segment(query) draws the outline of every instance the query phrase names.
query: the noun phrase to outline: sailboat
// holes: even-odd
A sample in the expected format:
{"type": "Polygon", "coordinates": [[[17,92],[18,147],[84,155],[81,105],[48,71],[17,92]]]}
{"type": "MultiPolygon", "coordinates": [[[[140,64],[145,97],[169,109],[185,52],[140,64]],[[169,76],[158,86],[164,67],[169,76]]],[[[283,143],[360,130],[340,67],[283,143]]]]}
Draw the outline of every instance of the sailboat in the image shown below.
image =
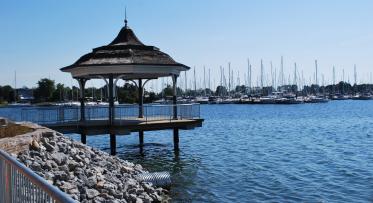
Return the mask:
{"type": "Polygon", "coordinates": [[[13,87],[14,95],[14,102],[8,105],[10,107],[18,107],[31,106],[31,104],[27,102],[28,103],[18,103],[17,101],[18,97],[17,90],[17,75],[15,70],[14,75],[14,89],[13,87]]]}

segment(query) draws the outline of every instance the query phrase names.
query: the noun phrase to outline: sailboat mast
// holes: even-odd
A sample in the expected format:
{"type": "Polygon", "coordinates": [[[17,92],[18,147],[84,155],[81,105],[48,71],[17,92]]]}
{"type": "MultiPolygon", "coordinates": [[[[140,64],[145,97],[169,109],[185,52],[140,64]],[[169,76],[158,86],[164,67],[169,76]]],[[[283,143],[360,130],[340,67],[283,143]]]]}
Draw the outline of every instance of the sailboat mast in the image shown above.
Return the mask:
{"type": "Polygon", "coordinates": [[[231,72],[232,70],[231,75],[231,89],[234,90],[234,79],[232,78],[234,78],[233,74],[234,76],[233,71],[233,67],[232,69],[231,72]]]}
{"type": "Polygon", "coordinates": [[[281,56],[281,63],[280,78],[281,84],[279,85],[283,86],[284,84],[284,77],[283,62],[283,56],[281,56]]]}
{"type": "Polygon", "coordinates": [[[343,83],[342,84],[342,91],[344,95],[344,85],[345,81],[344,83],[345,79],[345,73],[343,68],[342,72],[343,70],[342,79],[343,83]]]}
{"type": "Polygon", "coordinates": [[[250,63],[249,64],[249,82],[248,80],[249,88],[249,94],[251,94],[252,84],[252,67],[250,63]]]}
{"type": "Polygon", "coordinates": [[[277,84],[278,86],[277,81],[277,68],[275,68],[274,71],[274,86],[276,92],[277,90],[277,84]]]}
{"type": "Polygon", "coordinates": [[[354,64],[354,85],[357,85],[357,75],[356,64],[354,64]]]}
{"type": "Polygon", "coordinates": [[[203,80],[204,86],[204,96],[206,96],[206,83],[205,70],[205,65],[203,68],[204,71],[202,72],[204,72],[203,77],[204,82],[203,80]]]}
{"type": "Polygon", "coordinates": [[[222,66],[220,66],[220,86],[223,86],[223,75],[222,66]]]}
{"type": "Polygon", "coordinates": [[[250,89],[251,84],[249,83],[251,82],[250,79],[250,61],[251,60],[247,59],[247,64],[248,62],[247,67],[247,85],[250,89]]]}
{"type": "Polygon", "coordinates": [[[194,90],[196,95],[196,88],[197,90],[196,83],[196,79],[195,66],[194,69],[194,90]]]}
{"type": "Polygon", "coordinates": [[[184,75],[185,79],[184,77],[185,83],[185,93],[187,90],[187,73],[188,72],[184,71],[184,75]]]}
{"type": "Polygon", "coordinates": [[[333,84],[334,86],[336,82],[335,79],[335,66],[333,66],[333,84]]]}
{"type": "Polygon", "coordinates": [[[320,84],[318,82],[318,67],[317,60],[315,60],[315,81],[316,85],[320,84]]]}
{"type": "Polygon", "coordinates": [[[263,83],[263,77],[264,72],[263,68],[264,70],[263,66],[263,62],[261,58],[261,71],[260,82],[261,88],[262,90],[264,86],[263,83]]]}
{"type": "Polygon", "coordinates": [[[297,65],[298,64],[294,63],[294,83],[293,81],[294,85],[297,85],[297,65]]]}
{"type": "Polygon", "coordinates": [[[231,72],[230,61],[228,64],[228,95],[230,95],[231,83],[231,72]]]}
{"type": "Polygon", "coordinates": [[[333,87],[332,85],[333,89],[332,87],[333,94],[335,94],[335,81],[336,83],[335,78],[335,66],[333,66],[333,79],[332,77],[333,81],[333,87]]]}
{"type": "Polygon", "coordinates": [[[16,71],[15,69],[14,76],[14,101],[16,104],[17,100],[17,76],[16,71]]]}
{"type": "Polygon", "coordinates": [[[208,70],[208,87],[211,91],[211,81],[210,68],[208,70]]]}
{"type": "Polygon", "coordinates": [[[271,85],[272,89],[274,86],[274,82],[273,69],[273,65],[271,60],[270,64],[271,72],[271,85]]]}
{"type": "Polygon", "coordinates": [[[323,94],[324,98],[325,96],[325,85],[324,78],[324,74],[322,74],[322,82],[323,94]]]}
{"type": "Polygon", "coordinates": [[[237,78],[237,82],[236,86],[240,86],[240,76],[239,71],[238,69],[237,78]]]}
{"type": "Polygon", "coordinates": [[[297,79],[297,65],[298,64],[294,63],[294,85],[296,86],[296,90],[298,90],[297,79]]]}

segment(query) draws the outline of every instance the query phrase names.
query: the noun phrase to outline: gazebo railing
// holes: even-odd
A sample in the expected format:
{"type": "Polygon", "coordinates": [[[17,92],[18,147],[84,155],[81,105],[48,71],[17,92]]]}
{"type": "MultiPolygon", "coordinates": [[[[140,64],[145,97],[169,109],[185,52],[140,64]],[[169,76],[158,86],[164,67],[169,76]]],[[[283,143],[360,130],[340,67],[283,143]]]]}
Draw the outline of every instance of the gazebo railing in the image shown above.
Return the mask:
{"type": "MultiPolygon", "coordinates": [[[[173,110],[175,105],[143,105],[143,115],[141,118],[139,115],[139,105],[128,105],[126,106],[115,106],[115,118],[118,120],[136,120],[141,119],[147,122],[149,121],[172,120],[174,119],[174,114],[173,110]]],[[[200,104],[177,104],[177,119],[195,119],[200,118],[200,104]]]]}
{"type": "MultiPolygon", "coordinates": [[[[27,107],[17,110],[17,115],[13,115],[11,119],[15,121],[26,121],[36,123],[43,125],[69,123],[74,122],[78,122],[81,118],[79,106],[53,106],[51,107],[27,107]]],[[[143,117],[139,116],[139,105],[116,105],[114,108],[114,120],[139,120],[147,122],[149,121],[168,120],[170,121],[174,119],[174,105],[157,105],[143,105],[143,117]]],[[[85,106],[85,121],[96,121],[109,120],[109,106],[85,106]]],[[[193,119],[200,118],[200,104],[177,104],[177,119],[193,119]]],[[[9,118],[9,115],[1,115],[0,111],[0,116],[7,117],[9,118]]]]}
{"type": "Polygon", "coordinates": [[[32,122],[40,124],[52,124],[59,123],[74,122],[80,120],[80,108],[75,106],[54,106],[52,107],[31,107],[23,108],[21,111],[21,119],[15,121],[25,121],[32,122]]]}

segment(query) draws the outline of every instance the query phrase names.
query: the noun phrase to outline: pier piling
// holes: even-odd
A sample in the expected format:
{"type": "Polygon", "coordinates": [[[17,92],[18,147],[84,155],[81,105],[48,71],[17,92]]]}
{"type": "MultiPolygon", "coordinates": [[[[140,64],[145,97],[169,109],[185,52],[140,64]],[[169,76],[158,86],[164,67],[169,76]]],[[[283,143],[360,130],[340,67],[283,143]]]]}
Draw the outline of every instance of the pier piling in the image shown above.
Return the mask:
{"type": "Polygon", "coordinates": [[[144,144],[144,131],[139,131],[139,144],[141,148],[144,144]]]}
{"type": "Polygon", "coordinates": [[[81,142],[84,144],[86,144],[86,134],[85,133],[81,133],[81,142]]]}
{"type": "Polygon", "coordinates": [[[110,145],[111,155],[116,155],[116,135],[112,133],[110,135],[110,145]]]}
{"type": "Polygon", "coordinates": [[[174,145],[174,150],[177,151],[179,150],[179,130],[178,128],[174,128],[173,131],[174,145]]]}

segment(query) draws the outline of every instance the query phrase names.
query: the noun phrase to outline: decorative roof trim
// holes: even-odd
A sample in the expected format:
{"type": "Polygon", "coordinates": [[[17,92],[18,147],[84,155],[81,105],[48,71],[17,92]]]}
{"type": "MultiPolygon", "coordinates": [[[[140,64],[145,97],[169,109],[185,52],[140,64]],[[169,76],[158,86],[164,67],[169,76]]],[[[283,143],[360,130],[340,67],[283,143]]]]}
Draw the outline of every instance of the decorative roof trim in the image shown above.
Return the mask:
{"type": "Polygon", "coordinates": [[[190,67],[180,63],[174,64],[150,64],[132,63],[124,64],[106,64],[82,65],[72,65],[61,68],[60,70],[64,72],[69,72],[69,70],[80,67],[91,67],[108,66],[131,66],[135,65],[148,66],[164,66],[175,67],[177,66],[185,68],[188,70],[191,69],[190,67]]]}

